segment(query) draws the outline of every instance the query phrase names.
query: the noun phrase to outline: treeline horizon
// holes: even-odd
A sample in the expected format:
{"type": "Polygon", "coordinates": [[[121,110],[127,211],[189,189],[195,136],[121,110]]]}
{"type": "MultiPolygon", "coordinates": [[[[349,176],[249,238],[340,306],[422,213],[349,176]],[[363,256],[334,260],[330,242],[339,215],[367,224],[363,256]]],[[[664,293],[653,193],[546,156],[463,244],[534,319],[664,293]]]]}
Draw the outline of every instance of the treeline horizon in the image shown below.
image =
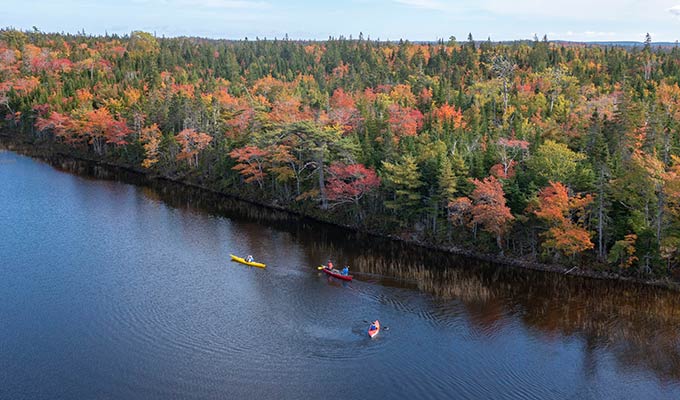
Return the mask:
{"type": "MultiPolygon", "coordinates": [[[[355,37],[353,33],[347,34],[330,35],[326,38],[290,38],[286,32],[282,37],[275,36],[271,37],[263,36],[231,38],[225,37],[213,37],[194,35],[159,35],[155,32],[146,32],[158,40],[173,39],[186,39],[221,42],[264,41],[278,42],[285,41],[307,44],[332,41],[371,41],[377,44],[384,43],[403,43],[440,45],[458,42],[456,35],[452,35],[447,38],[441,37],[434,39],[411,39],[403,37],[396,39],[382,38],[378,36],[372,38],[370,34],[365,35],[362,31],[355,37]]],[[[577,40],[548,38],[548,34],[544,34],[539,38],[539,34],[534,34],[533,38],[492,40],[490,35],[485,39],[472,39],[477,45],[484,43],[496,45],[530,44],[539,40],[555,44],[576,45],[587,45],[621,47],[645,46],[662,47],[680,46],[680,40],[655,42],[651,40],[651,36],[648,32],[644,41],[628,40],[577,40]]],[[[78,38],[116,40],[128,40],[137,32],[144,31],[132,31],[128,33],[88,33],[83,29],[74,33],[65,31],[57,32],[45,32],[34,26],[32,30],[24,30],[11,26],[0,29],[2,31],[14,31],[26,34],[56,35],[66,38],[78,38]]],[[[473,36],[471,32],[466,35],[468,43],[473,36]]]]}
{"type": "Polygon", "coordinates": [[[539,40],[506,42],[441,40],[433,43],[340,38],[326,41],[163,38],[137,31],[125,36],[60,35],[4,29],[0,31],[0,117],[5,130],[41,146],[146,170],[151,175],[166,176],[361,229],[443,247],[453,246],[483,253],[498,253],[521,259],[657,277],[672,275],[680,262],[680,49],[655,47],[648,36],[642,47],[601,46],[539,40]]]}

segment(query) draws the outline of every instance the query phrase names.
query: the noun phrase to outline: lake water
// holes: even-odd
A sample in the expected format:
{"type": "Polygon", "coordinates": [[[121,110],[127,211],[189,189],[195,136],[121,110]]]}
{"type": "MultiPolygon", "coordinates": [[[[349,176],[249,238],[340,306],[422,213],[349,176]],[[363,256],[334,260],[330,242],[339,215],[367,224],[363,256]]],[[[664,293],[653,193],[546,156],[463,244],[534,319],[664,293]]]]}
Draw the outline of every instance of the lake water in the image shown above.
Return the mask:
{"type": "Polygon", "coordinates": [[[680,399],[680,294],[641,286],[515,270],[476,262],[360,235],[165,182],[151,182],[94,167],[62,162],[58,168],[8,151],[0,151],[0,399],[356,399],[375,396],[387,399],[680,399]],[[331,257],[337,266],[349,264],[356,280],[346,283],[326,276],[314,268],[331,257]],[[229,254],[250,255],[268,264],[266,270],[229,262],[229,254]],[[367,321],[378,318],[387,329],[371,340],[367,335],[367,321]]]}

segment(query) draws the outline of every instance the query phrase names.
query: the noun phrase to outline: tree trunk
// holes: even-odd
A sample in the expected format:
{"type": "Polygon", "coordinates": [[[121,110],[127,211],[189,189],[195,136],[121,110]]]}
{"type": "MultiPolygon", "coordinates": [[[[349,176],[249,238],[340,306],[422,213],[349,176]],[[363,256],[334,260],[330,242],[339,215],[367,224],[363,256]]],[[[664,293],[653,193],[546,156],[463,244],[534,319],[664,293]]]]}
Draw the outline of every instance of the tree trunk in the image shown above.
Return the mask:
{"type": "Polygon", "coordinates": [[[328,202],[326,196],[325,186],[324,167],[323,161],[320,156],[317,160],[318,167],[318,171],[319,189],[321,201],[321,206],[324,210],[328,208],[328,202]]]}
{"type": "Polygon", "coordinates": [[[664,214],[665,200],[663,189],[659,183],[658,188],[658,199],[656,221],[657,225],[656,229],[657,237],[657,242],[661,244],[662,238],[662,231],[664,214]]]}
{"type": "Polygon", "coordinates": [[[505,78],[503,81],[503,94],[504,110],[503,114],[505,118],[505,116],[507,112],[508,104],[508,95],[507,82],[505,78]]]}
{"type": "Polygon", "coordinates": [[[96,154],[100,156],[102,156],[104,152],[104,139],[100,137],[94,137],[92,140],[93,148],[96,154]]]}
{"type": "Polygon", "coordinates": [[[552,114],[552,113],[554,105],[556,94],[554,93],[552,93],[550,97],[550,101],[549,112],[551,116],[552,114]]]}
{"type": "Polygon", "coordinates": [[[604,172],[601,167],[600,172],[598,199],[598,260],[601,261],[605,261],[604,236],[603,238],[604,232],[604,172]]]}

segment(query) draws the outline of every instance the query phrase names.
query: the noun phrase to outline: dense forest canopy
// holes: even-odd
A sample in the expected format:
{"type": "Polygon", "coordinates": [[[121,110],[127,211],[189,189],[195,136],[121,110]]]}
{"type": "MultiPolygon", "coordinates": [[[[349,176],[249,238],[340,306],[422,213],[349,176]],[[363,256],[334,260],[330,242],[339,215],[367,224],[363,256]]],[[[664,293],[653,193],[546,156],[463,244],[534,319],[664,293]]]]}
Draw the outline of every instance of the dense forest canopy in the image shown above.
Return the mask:
{"type": "Polygon", "coordinates": [[[677,47],[623,47],[554,43],[544,40],[508,43],[440,41],[436,43],[384,42],[342,38],[325,41],[257,40],[228,41],[191,38],[158,38],[140,31],[121,38],[0,30],[0,113],[5,131],[53,147],[148,170],[151,174],[174,177],[360,228],[444,246],[450,245],[516,257],[658,276],[671,274],[680,262],[680,54],[677,47]]]}

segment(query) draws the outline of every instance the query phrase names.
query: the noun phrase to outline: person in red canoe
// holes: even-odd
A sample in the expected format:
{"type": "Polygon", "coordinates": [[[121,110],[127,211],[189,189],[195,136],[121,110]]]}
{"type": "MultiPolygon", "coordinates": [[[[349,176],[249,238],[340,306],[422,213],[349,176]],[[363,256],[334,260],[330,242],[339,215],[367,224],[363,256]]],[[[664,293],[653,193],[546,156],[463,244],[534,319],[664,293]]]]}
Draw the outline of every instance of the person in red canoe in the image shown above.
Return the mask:
{"type": "Polygon", "coordinates": [[[327,269],[331,270],[332,272],[333,268],[333,264],[329,258],[327,265],[327,269]]]}
{"type": "Polygon", "coordinates": [[[342,269],[341,274],[345,276],[349,275],[349,266],[347,265],[342,269]]]}
{"type": "Polygon", "coordinates": [[[377,328],[375,322],[371,323],[369,330],[376,330],[377,328]]]}

